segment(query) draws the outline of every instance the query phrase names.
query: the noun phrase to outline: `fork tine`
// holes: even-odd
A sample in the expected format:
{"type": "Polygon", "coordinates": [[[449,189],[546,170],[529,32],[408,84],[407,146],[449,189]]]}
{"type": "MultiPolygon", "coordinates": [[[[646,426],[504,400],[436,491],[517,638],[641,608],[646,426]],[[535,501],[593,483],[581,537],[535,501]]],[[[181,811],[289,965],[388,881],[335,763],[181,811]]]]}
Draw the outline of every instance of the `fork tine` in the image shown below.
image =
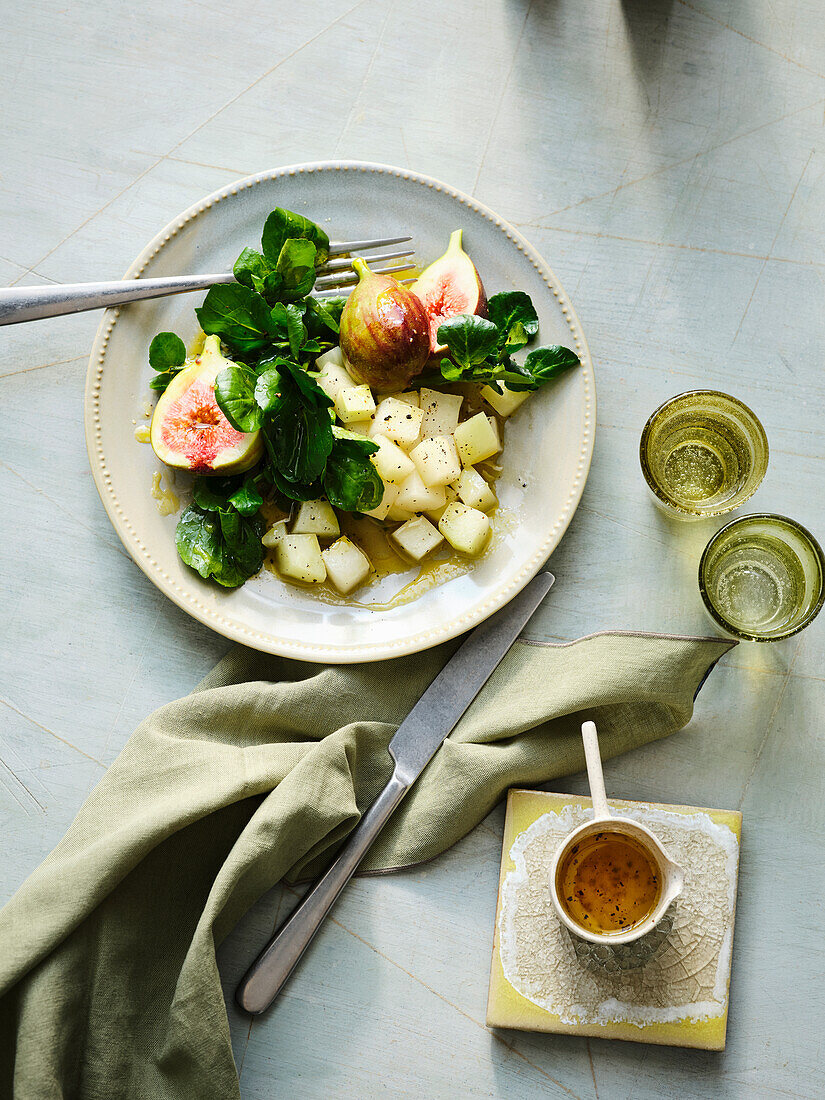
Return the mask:
{"type": "MultiPolygon", "coordinates": [[[[389,252],[378,256],[370,256],[369,264],[375,264],[398,258],[407,257],[414,255],[414,249],[389,252]]],[[[348,270],[351,266],[352,260],[347,258],[327,262],[317,270],[324,274],[341,270],[348,270]]]]}
{"type": "MultiPolygon", "coordinates": [[[[313,291],[313,297],[320,299],[324,299],[341,296],[346,296],[351,289],[351,285],[323,289],[317,292],[313,291]],[[346,292],[343,295],[338,293],[340,291],[346,292]]],[[[402,284],[410,284],[415,282],[416,278],[408,278],[397,281],[402,284]]]]}
{"type": "MultiPolygon", "coordinates": [[[[325,289],[336,286],[354,286],[358,280],[357,274],[352,271],[341,271],[316,279],[316,288],[325,289]]],[[[395,264],[390,266],[370,268],[373,274],[383,274],[392,275],[396,272],[409,271],[410,264],[395,264]]]]}
{"type": "Polygon", "coordinates": [[[331,242],[329,248],[329,255],[334,256],[376,248],[399,244],[412,240],[412,236],[399,236],[395,237],[347,242],[331,242]]]}

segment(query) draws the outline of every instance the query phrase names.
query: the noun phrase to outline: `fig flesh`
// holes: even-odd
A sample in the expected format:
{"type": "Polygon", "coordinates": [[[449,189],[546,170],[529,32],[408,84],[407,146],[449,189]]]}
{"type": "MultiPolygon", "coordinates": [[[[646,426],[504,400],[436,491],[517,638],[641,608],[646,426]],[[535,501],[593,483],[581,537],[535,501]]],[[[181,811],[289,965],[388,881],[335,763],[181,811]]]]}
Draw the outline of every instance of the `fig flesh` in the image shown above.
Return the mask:
{"type": "Polygon", "coordinates": [[[420,299],[429,317],[431,354],[438,355],[446,351],[446,346],[439,344],[437,337],[438,327],[451,317],[463,314],[475,314],[486,317],[487,301],[483,285],[474,264],[462,247],[462,230],[458,229],[451,234],[447,251],[423,271],[411,288],[420,299]]]}
{"type": "Polygon", "coordinates": [[[203,475],[216,474],[229,475],[247,470],[259,461],[264,450],[260,432],[242,433],[232,427],[218,406],[214,394],[216,378],[221,371],[234,364],[221,354],[219,337],[214,335],[206,338],[202,352],[186,367],[173,378],[159,399],[152,418],[150,437],[153,449],[160,460],[171,467],[196,472],[203,475]]]}
{"type": "Polygon", "coordinates": [[[429,355],[430,339],[429,319],[423,305],[415,293],[392,277],[371,272],[364,260],[359,258],[352,262],[360,280],[349,297],[340,317],[340,345],[349,374],[358,382],[366,384],[381,393],[403,389],[422,369],[429,355]]]}

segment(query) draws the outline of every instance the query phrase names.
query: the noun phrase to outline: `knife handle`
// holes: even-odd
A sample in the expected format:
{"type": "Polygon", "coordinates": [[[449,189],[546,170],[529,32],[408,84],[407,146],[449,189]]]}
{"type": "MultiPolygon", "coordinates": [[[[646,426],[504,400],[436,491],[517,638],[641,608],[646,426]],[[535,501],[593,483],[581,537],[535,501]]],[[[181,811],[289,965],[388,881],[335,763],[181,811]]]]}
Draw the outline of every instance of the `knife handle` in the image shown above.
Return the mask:
{"type": "Polygon", "coordinates": [[[237,988],[236,999],[240,1007],[251,1014],[259,1014],[267,1008],[280,991],[319,929],[322,923],[379,833],[411,785],[394,772],[389,782],[353,831],[346,845],[325,874],[307,893],[249,969],[237,988]]]}

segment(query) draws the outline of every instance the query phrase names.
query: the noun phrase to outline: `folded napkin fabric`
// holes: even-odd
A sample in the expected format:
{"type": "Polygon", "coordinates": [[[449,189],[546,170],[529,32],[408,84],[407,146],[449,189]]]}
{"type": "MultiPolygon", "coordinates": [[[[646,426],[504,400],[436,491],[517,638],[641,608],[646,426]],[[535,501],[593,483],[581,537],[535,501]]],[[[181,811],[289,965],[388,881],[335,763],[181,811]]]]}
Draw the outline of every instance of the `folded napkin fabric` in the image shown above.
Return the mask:
{"type": "MultiPolygon", "coordinates": [[[[385,749],[395,730],[459,643],[454,641],[424,653],[369,665],[327,666],[290,661],[240,648],[231,651],[194,693],[155,712],[139,727],[78,814],[65,838],[0,913],[0,1097],[43,1100],[226,1100],[240,1096],[214,949],[246,910],[277,881],[317,876],[390,776],[393,764],[385,749]]],[[[395,813],[362,868],[386,872],[433,858],[475,827],[512,785],[532,786],[584,768],[579,726],[586,717],[597,721],[604,758],[667,736],[690,720],[695,695],[714,663],[732,644],[723,640],[604,632],[563,646],[518,641],[395,813]]]]}

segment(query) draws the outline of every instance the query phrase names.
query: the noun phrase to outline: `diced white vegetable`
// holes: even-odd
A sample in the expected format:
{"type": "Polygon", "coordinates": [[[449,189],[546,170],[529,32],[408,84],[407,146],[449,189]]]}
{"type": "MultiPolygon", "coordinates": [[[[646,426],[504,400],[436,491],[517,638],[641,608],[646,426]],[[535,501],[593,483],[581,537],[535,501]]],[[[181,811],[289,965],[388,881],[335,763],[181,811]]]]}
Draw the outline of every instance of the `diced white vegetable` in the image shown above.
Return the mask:
{"type": "Polygon", "coordinates": [[[483,413],[479,413],[458,425],[454,433],[455,441],[461,461],[466,466],[485,460],[500,451],[501,447],[497,426],[494,420],[483,413]]]}
{"type": "Polygon", "coordinates": [[[460,409],[463,401],[462,396],[450,394],[422,387],[420,391],[420,405],[423,415],[421,431],[421,438],[453,434],[457,426],[460,409]]]}
{"type": "MultiPolygon", "coordinates": [[[[339,360],[333,360],[324,364],[319,373],[316,380],[320,388],[334,401],[339,393],[356,385],[339,356],[339,360]]],[[[316,361],[316,365],[320,364],[327,356],[322,356],[316,361]]],[[[336,348],[326,354],[330,355],[340,350],[336,348]]]]}
{"type": "Polygon", "coordinates": [[[408,391],[408,392],[393,394],[392,396],[398,401],[403,402],[415,407],[419,407],[419,395],[418,391],[408,391]]]}
{"type": "Polygon", "coordinates": [[[432,551],[443,542],[443,536],[424,516],[407,521],[394,531],[390,537],[405,553],[416,561],[420,560],[432,551]]]}
{"type": "Polygon", "coordinates": [[[408,447],[415,443],[419,436],[423,414],[419,408],[393,397],[387,397],[380,402],[374,416],[373,434],[380,434],[402,446],[408,447]]]}
{"type": "Polygon", "coordinates": [[[429,486],[442,486],[458,480],[461,472],[461,467],[455,443],[451,436],[437,436],[421,441],[410,453],[410,457],[415,464],[417,470],[425,484],[429,486]]]}
{"type": "Polygon", "coordinates": [[[339,345],[324,353],[315,360],[315,366],[320,372],[325,366],[332,365],[344,366],[343,354],[339,345]]]}
{"type": "Polygon", "coordinates": [[[268,548],[273,548],[279,540],[287,535],[287,525],[286,520],[282,519],[275,522],[265,533],[262,538],[262,544],[268,548]]]}
{"type": "Polygon", "coordinates": [[[488,404],[501,416],[508,416],[517,410],[530,395],[530,391],[517,392],[504,387],[503,393],[493,386],[485,385],[480,390],[481,395],[488,404]]]}
{"type": "Polygon", "coordinates": [[[370,419],[347,423],[347,430],[355,434],[360,435],[366,438],[369,437],[372,426],[372,420],[370,419]]]}
{"type": "Polygon", "coordinates": [[[490,521],[483,511],[455,502],[447,506],[438,525],[439,529],[448,542],[457,550],[471,556],[477,556],[485,546],[490,532],[490,521]]]}
{"type": "Polygon", "coordinates": [[[338,536],[340,532],[337,516],[328,501],[321,499],[301,503],[291,531],[292,535],[315,535],[324,538],[333,538],[338,536]]]}
{"type": "Polygon", "coordinates": [[[395,506],[402,509],[407,509],[412,513],[439,507],[445,502],[445,491],[443,487],[428,487],[415,469],[401,484],[395,502],[395,506]]]}
{"type": "Polygon", "coordinates": [[[346,595],[364,581],[371,571],[370,561],[360,548],[353,543],[346,537],[342,537],[321,553],[327,576],[340,593],[346,595]]]}
{"type": "Polygon", "coordinates": [[[322,583],[326,577],[326,568],[321,553],[317,536],[313,534],[290,534],[279,540],[275,547],[275,560],[277,568],[283,576],[309,583],[322,583]]]}
{"type": "Polygon", "coordinates": [[[495,494],[487,482],[478,471],[471,467],[467,467],[461,472],[457,486],[458,495],[462,502],[469,507],[479,509],[486,512],[495,507],[498,502],[495,494]]]}
{"type": "Polygon", "coordinates": [[[437,508],[427,510],[426,514],[433,522],[437,524],[441,518],[448,504],[458,499],[458,494],[456,490],[453,486],[448,485],[444,487],[445,493],[445,499],[444,504],[437,508]]]}
{"type": "Polygon", "coordinates": [[[381,501],[377,507],[362,514],[381,520],[386,519],[390,510],[395,502],[398,490],[396,486],[387,482],[383,482],[383,493],[381,501]]]}
{"type": "Polygon", "coordinates": [[[395,444],[385,437],[378,435],[372,435],[372,441],[378,445],[379,450],[371,455],[371,459],[383,481],[395,484],[400,484],[416,469],[410,457],[395,444]]]}
{"type": "Polygon", "coordinates": [[[415,514],[414,510],[404,507],[400,507],[397,503],[397,496],[396,501],[392,504],[386,517],[389,522],[404,522],[412,518],[415,514]]]}
{"type": "Polygon", "coordinates": [[[346,424],[371,418],[376,409],[375,403],[369,385],[358,385],[342,389],[334,398],[335,409],[340,419],[346,424]]]}

